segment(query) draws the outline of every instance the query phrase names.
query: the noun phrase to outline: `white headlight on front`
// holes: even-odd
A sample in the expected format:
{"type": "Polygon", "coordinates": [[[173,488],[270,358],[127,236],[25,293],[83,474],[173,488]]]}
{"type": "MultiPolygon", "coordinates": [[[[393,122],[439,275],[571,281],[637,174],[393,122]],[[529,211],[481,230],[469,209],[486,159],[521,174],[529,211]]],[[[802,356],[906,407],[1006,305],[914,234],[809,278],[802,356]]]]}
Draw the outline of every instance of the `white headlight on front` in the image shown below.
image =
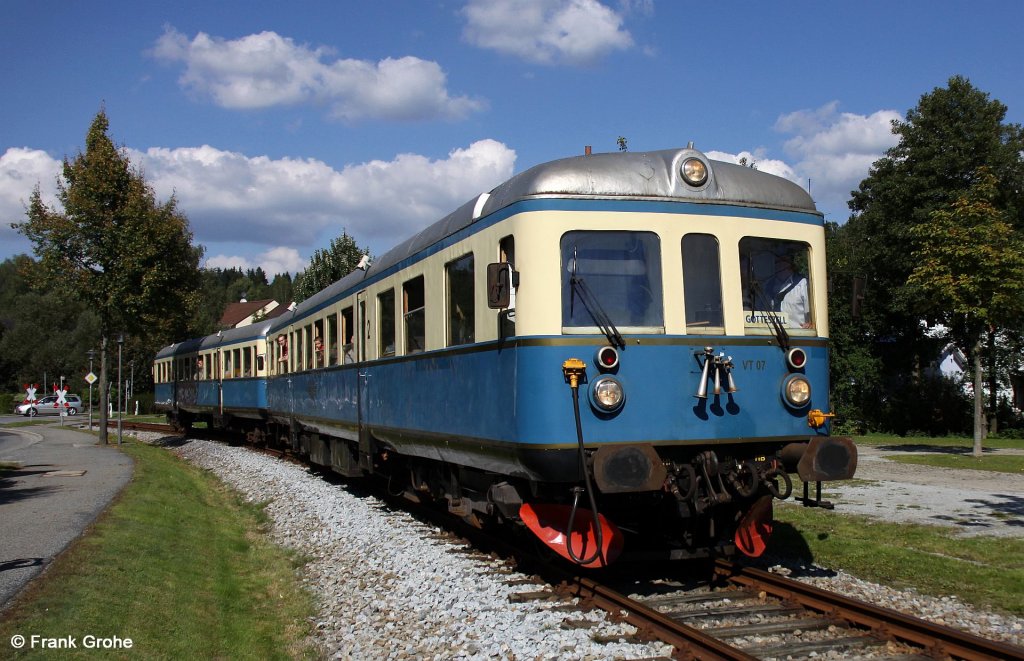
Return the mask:
{"type": "Polygon", "coordinates": [[[604,412],[614,412],[621,408],[624,402],[624,391],[622,385],[615,379],[608,376],[604,376],[594,381],[591,390],[591,399],[595,407],[604,412]]]}
{"type": "Polygon", "coordinates": [[[783,395],[786,402],[791,406],[795,408],[800,408],[805,406],[810,402],[811,396],[811,387],[809,382],[803,375],[795,374],[786,379],[783,385],[783,395]]]}

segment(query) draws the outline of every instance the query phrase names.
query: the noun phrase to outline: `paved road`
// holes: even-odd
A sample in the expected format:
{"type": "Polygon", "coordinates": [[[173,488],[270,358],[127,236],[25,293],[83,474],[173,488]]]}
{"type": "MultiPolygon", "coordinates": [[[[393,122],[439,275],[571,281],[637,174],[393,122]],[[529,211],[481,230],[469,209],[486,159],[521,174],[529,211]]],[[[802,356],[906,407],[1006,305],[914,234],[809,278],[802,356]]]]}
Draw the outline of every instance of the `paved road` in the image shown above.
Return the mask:
{"type": "Polygon", "coordinates": [[[11,471],[0,471],[0,610],[4,609],[30,579],[37,575],[106,508],[111,500],[132,477],[133,463],[130,457],[118,451],[115,446],[98,446],[94,436],[55,423],[20,429],[0,429],[0,462],[20,462],[21,468],[11,471]],[[68,474],[51,474],[67,470],[68,474]]]}

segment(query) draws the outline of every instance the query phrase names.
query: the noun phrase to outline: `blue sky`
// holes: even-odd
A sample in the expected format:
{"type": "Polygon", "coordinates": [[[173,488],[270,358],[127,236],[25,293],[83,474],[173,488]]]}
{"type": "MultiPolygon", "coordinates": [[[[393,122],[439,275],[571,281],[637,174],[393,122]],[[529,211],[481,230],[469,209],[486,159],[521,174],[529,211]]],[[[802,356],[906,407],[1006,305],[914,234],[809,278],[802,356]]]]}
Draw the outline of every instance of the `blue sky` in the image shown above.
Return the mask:
{"type": "Polygon", "coordinates": [[[124,147],[162,200],[175,193],[210,266],[262,267],[270,273],[301,270],[312,253],[345,229],[376,255],[506,178],[537,163],[593,150],[616,151],[616,137],[625,136],[632,152],[679,147],[689,141],[719,160],[754,159],[760,168],[806,185],[829,220],[845,221],[848,195],[893,140],[888,123],[916,105],[920,97],[959,73],[1009,107],[1007,122],[1024,122],[1023,40],[1024,2],[831,2],[827,1],[683,3],[672,0],[404,0],[295,2],[215,0],[173,2],[5,0],[0,25],[3,101],[0,116],[0,260],[32,248],[8,223],[24,220],[24,205],[36,184],[53,204],[61,160],[81,151],[89,124],[102,106],[110,117],[112,138],[124,147]]]}

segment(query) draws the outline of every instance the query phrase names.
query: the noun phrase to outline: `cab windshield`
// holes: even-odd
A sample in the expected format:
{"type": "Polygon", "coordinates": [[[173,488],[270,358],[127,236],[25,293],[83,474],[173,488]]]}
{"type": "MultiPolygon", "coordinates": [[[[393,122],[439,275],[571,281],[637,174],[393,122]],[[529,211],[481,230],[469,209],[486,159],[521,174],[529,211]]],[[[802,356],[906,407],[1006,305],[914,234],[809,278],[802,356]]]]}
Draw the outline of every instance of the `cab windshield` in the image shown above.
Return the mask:
{"type": "Polygon", "coordinates": [[[796,334],[815,329],[809,266],[809,246],[803,242],[755,237],[745,237],[740,242],[741,283],[743,294],[745,326],[749,334],[771,333],[773,328],[780,327],[790,333],[796,334]]]}
{"type": "Polygon", "coordinates": [[[624,332],[664,333],[660,247],[658,235],[648,232],[604,231],[575,231],[564,234],[560,243],[561,252],[562,280],[561,284],[563,332],[578,333],[606,332],[607,328],[624,332]]]}

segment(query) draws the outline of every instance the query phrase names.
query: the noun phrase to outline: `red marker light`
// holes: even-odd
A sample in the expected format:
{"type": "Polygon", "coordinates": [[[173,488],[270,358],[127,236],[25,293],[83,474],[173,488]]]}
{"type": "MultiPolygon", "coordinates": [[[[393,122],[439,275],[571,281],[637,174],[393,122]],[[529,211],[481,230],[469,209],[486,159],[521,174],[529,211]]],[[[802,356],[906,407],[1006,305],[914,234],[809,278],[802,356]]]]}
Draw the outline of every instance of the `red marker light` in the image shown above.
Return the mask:
{"type": "Polygon", "coordinates": [[[806,366],[807,358],[806,354],[802,349],[794,348],[787,351],[786,358],[788,364],[791,368],[799,370],[806,366]]]}
{"type": "Polygon", "coordinates": [[[605,346],[598,349],[595,357],[595,361],[598,367],[603,370],[611,370],[618,366],[619,362],[619,355],[617,350],[611,346],[605,346]]]}

